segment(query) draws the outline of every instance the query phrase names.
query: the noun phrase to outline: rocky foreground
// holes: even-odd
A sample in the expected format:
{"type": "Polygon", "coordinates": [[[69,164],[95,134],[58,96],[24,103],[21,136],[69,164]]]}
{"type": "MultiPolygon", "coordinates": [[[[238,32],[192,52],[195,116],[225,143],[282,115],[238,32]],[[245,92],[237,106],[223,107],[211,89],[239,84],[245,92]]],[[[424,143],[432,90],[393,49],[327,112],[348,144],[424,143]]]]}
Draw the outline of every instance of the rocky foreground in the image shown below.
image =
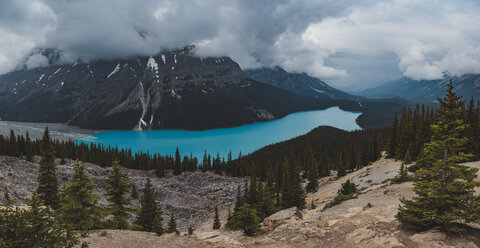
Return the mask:
{"type": "MultiPolygon", "coordinates": [[[[234,204],[238,185],[243,185],[245,179],[221,176],[211,172],[186,172],[179,176],[167,175],[167,178],[158,178],[153,171],[146,171],[125,169],[129,175],[130,181],[136,185],[137,191],[140,195],[147,178],[150,178],[158,199],[163,209],[164,219],[167,222],[171,213],[175,215],[180,230],[185,230],[190,226],[199,226],[213,216],[214,208],[217,203],[221,209],[226,209],[234,204]]],[[[24,199],[30,197],[32,192],[38,187],[37,178],[39,165],[16,158],[0,156],[0,192],[0,203],[4,200],[3,190],[6,187],[11,197],[17,199],[17,204],[24,205],[24,199]]],[[[86,163],[87,170],[97,187],[96,192],[102,196],[99,201],[100,205],[106,206],[107,202],[104,196],[106,184],[104,180],[109,174],[109,168],[105,168],[92,164],[86,163]]],[[[67,184],[72,175],[75,161],[67,160],[67,164],[56,167],[61,188],[67,184]]],[[[139,207],[139,201],[134,199],[133,206],[139,207]]]]}
{"type": "MultiPolygon", "coordinates": [[[[89,242],[90,247],[240,247],[266,247],[270,248],[283,247],[367,247],[371,248],[378,247],[480,247],[480,234],[477,229],[460,236],[448,236],[438,230],[433,230],[417,233],[403,229],[395,218],[400,199],[413,197],[413,184],[409,182],[390,185],[388,180],[397,175],[401,163],[383,158],[371,165],[339,179],[333,177],[323,178],[320,182],[321,188],[316,192],[307,196],[307,206],[313,200],[318,208],[307,209],[299,213],[292,211],[283,211],[283,219],[273,218],[275,226],[264,226],[268,231],[264,234],[254,237],[245,237],[239,232],[233,232],[222,229],[218,231],[211,231],[212,219],[206,221],[204,225],[198,228],[193,236],[188,237],[183,233],[179,235],[164,235],[158,238],[153,234],[148,234],[129,231],[109,230],[107,236],[100,235],[100,231],[95,231],[83,241],[89,242]],[[363,192],[357,199],[348,200],[334,207],[323,210],[324,205],[333,199],[341,185],[349,178],[361,188],[363,192]]],[[[480,162],[474,162],[467,165],[480,168],[480,162]]],[[[223,224],[227,215],[224,211],[221,219],[223,224]]]]}
{"type": "MultiPolygon", "coordinates": [[[[394,217],[401,198],[410,198],[414,196],[412,182],[390,185],[388,181],[398,173],[400,162],[383,158],[371,165],[338,179],[331,177],[321,179],[319,191],[307,195],[307,206],[313,200],[317,207],[299,212],[294,209],[285,210],[266,220],[264,228],[268,231],[264,234],[254,237],[244,237],[241,232],[234,232],[223,229],[212,231],[212,209],[215,203],[219,203],[222,223],[225,223],[228,207],[233,203],[237,185],[242,184],[244,179],[227,178],[210,173],[185,173],[180,176],[167,179],[157,179],[151,172],[128,170],[131,178],[139,189],[148,176],[152,178],[157,192],[157,196],[168,212],[172,211],[182,217],[179,223],[193,223],[197,227],[193,236],[186,236],[185,231],[178,235],[170,234],[159,237],[152,233],[123,230],[93,230],[88,237],[81,239],[89,243],[89,247],[230,247],[353,247],[480,247],[480,226],[474,226],[468,233],[457,236],[448,236],[436,229],[418,233],[403,229],[394,217]],[[349,179],[357,184],[362,191],[358,198],[346,201],[336,206],[323,210],[324,205],[332,200],[343,182],[349,179]]],[[[12,158],[0,157],[0,187],[6,185],[11,188],[18,198],[28,196],[36,186],[34,174],[38,165],[12,158]]],[[[88,165],[89,171],[102,192],[103,183],[102,179],[106,174],[107,170],[94,165],[88,165]]],[[[72,169],[72,163],[58,168],[62,183],[66,180],[72,169]]],[[[468,163],[472,167],[480,168],[480,162],[468,163]]]]}

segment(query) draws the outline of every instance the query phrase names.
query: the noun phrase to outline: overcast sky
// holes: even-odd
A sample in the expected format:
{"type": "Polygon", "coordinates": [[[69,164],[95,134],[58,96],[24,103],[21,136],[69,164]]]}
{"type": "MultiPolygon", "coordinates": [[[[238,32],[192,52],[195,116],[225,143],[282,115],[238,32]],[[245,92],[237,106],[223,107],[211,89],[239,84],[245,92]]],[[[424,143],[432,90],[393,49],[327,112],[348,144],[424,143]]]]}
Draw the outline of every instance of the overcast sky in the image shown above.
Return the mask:
{"type": "Polygon", "coordinates": [[[372,86],[379,82],[405,76],[415,79],[434,79],[442,77],[444,72],[456,75],[468,73],[480,73],[480,0],[427,0],[423,1],[403,0],[240,0],[0,0],[0,73],[5,73],[15,68],[19,62],[28,57],[27,64],[30,68],[45,65],[47,59],[40,55],[28,56],[34,48],[55,48],[63,51],[63,61],[121,58],[130,56],[155,54],[161,50],[193,44],[197,45],[199,56],[229,56],[239,63],[243,69],[279,65],[289,71],[305,72],[343,89],[356,90],[372,86]]]}

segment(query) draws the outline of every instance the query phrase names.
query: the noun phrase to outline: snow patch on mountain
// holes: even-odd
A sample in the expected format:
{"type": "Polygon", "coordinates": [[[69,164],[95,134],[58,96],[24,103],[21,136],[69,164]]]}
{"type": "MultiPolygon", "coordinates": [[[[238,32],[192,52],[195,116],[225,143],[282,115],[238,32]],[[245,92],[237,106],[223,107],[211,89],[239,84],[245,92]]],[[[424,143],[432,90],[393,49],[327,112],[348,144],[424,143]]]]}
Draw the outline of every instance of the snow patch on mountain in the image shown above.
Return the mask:
{"type": "Polygon", "coordinates": [[[311,89],[319,93],[323,94],[327,93],[325,91],[316,89],[317,88],[311,87],[310,86],[311,89]]]}
{"type": "Polygon", "coordinates": [[[164,64],[166,64],[166,58],[164,54],[162,54],[161,57],[163,61],[164,64]]]}
{"type": "Polygon", "coordinates": [[[40,81],[44,78],[45,74],[42,74],[36,82],[38,85],[40,81]]]}
{"type": "Polygon", "coordinates": [[[108,78],[109,78],[120,70],[120,64],[121,63],[117,64],[115,68],[107,77],[108,78]]]}

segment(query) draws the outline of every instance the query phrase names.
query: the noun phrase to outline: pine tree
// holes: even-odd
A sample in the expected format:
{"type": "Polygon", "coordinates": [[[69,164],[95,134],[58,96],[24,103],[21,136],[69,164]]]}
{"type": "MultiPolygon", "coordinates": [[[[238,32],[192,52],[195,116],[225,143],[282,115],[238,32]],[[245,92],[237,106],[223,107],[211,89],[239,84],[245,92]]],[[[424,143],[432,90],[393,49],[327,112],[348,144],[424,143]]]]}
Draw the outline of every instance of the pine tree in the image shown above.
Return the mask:
{"type": "Polygon", "coordinates": [[[464,123],[462,112],[464,104],[460,96],[454,92],[452,82],[450,82],[446,96],[438,99],[440,105],[438,109],[435,123],[431,125],[432,135],[430,142],[425,145],[423,156],[417,163],[419,168],[415,173],[417,179],[414,189],[417,196],[410,200],[403,199],[396,218],[407,226],[422,229],[438,226],[451,230],[455,228],[454,222],[473,222],[480,223],[480,198],[474,195],[474,187],[480,186],[480,182],[475,182],[477,169],[467,167],[458,163],[468,160],[472,155],[464,153],[467,138],[461,135],[468,126],[464,123]]]}
{"type": "Polygon", "coordinates": [[[189,236],[193,235],[194,231],[194,230],[193,226],[189,226],[188,231],[187,232],[189,236]]]}
{"type": "Polygon", "coordinates": [[[258,189],[258,201],[254,206],[257,212],[258,217],[262,220],[266,217],[270,216],[271,215],[277,211],[276,204],[275,194],[273,186],[268,182],[264,184],[260,183],[259,182],[258,189]]]}
{"type": "Polygon", "coordinates": [[[215,215],[213,225],[213,229],[220,229],[221,225],[219,218],[218,208],[216,205],[214,211],[215,211],[215,215]]]}
{"type": "Polygon", "coordinates": [[[7,186],[4,186],[4,201],[7,202],[11,199],[10,198],[8,191],[7,186]]]}
{"type": "Polygon", "coordinates": [[[292,185],[291,178],[290,167],[286,158],[285,157],[282,167],[283,174],[282,177],[281,194],[281,198],[280,200],[282,208],[288,208],[292,206],[292,199],[291,201],[292,195],[292,185]]]}
{"type": "Polygon", "coordinates": [[[337,176],[340,177],[344,177],[342,176],[346,175],[345,167],[343,161],[341,154],[338,159],[336,167],[337,169],[337,176]]]}
{"type": "Polygon", "coordinates": [[[311,147],[310,143],[308,143],[305,151],[305,155],[304,159],[305,159],[307,178],[309,182],[308,183],[306,187],[306,191],[309,192],[315,192],[318,188],[318,180],[319,176],[318,165],[313,153],[311,147]]]}
{"type": "Polygon", "coordinates": [[[85,165],[81,162],[77,162],[74,168],[74,172],[67,186],[63,189],[59,212],[60,214],[60,218],[63,223],[72,225],[74,229],[86,231],[92,228],[106,215],[106,211],[102,207],[98,206],[99,195],[93,193],[93,191],[96,187],[96,185],[92,183],[91,177],[87,174],[85,165]]]}
{"type": "Polygon", "coordinates": [[[59,186],[58,179],[56,174],[55,155],[55,148],[53,143],[50,138],[48,127],[46,127],[41,144],[41,158],[38,179],[39,184],[37,191],[40,197],[45,203],[48,206],[52,207],[53,209],[57,209],[59,205],[59,197],[58,193],[59,191],[59,186]]]}
{"type": "Polygon", "coordinates": [[[78,243],[78,238],[67,226],[56,221],[50,208],[44,205],[37,193],[34,191],[31,198],[26,200],[28,207],[22,209],[11,206],[0,207],[0,247],[72,247],[78,243]]]}
{"type": "Polygon", "coordinates": [[[139,196],[135,185],[136,184],[132,183],[131,196],[133,199],[138,199],[139,196]]]}
{"type": "Polygon", "coordinates": [[[174,175],[180,175],[182,173],[181,162],[181,158],[180,153],[178,148],[177,146],[175,153],[175,158],[174,163],[175,161],[174,168],[174,175]]]}
{"type": "Polygon", "coordinates": [[[292,178],[292,200],[293,206],[295,206],[299,209],[303,209],[305,206],[305,192],[302,186],[302,180],[300,174],[300,169],[297,163],[293,168],[293,170],[291,174],[292,178]]]}
{"type": "Polygon", "coordinates": [[[241,206],[244,205],[244,197],[242,195],[240,186],[238,186],[237,189],[236,202],[235,200],[234,212],[238,211],[241,206]]]}
{"type": "Polygon", "coordinates": [[[237,212],[233,214],[232,218],[227,222],[226,227],[232,230],[239,230],[239,229],[243,230],[245,235],[250,236],[254,236],[259,231],[260,227],[260,220],[257,214],[255,209],[251,208],[249,204],[244,204],[237,212]]]}
{"type": "Polygon", "coordinates": [[[161,214],[161,209],[158,205],[153,187],[149,178],[148,178],[143,190],[143,194],[140,199],[141,207],[140,212],[137,217],[136,224],[142,226],[142,230],[148,232],[152,231],[153,222],[154,216],[161,214]]]}
{"type": "Polygon", "coordinates": [[[25,159],[30,162],[33,162],[33,157],[31,145],[31,141],[29,136],[29,132],[27,131],[26,130],[25,143],[25,159]]]}
{"type": "Polygon", "coordinates": [[[173,214],[171,214],[171,217],[169,221],[167,230],[165,231],[168,233],[176,233],[178,234],[177,226],[175,218],[173,214]]]}
{"type": "Polygon", "coordinates": [[[154,218],[153,221],[152,227],[152,231],[153,231],[159,236],[163,235],[164,231],[163,226],[163,219],[161,215],[157,213],[154,218]]]}
{"type": "Polygon", "coordinates": [[[107,199],[109,203],[108,209],[113,216],[113,220],[117,229],[124,229],[128,228],[128,220],[130,217],[130,212],[132,211],[128,206],[131,202],[131,198],[128,196],[132,183],[129,181],[127,173],[122,171],[122,169],[118,161],[114,161],[112,166],[110,175],[105,179],[107,192],[106,193],[107,199]]]}
{"type": "Polygon", "coordinates": [[[397,136],[399,131],[398,128],[398,122],[397,113],[395,112],[393,125],[392,125],[390,137],[389,141],[388,152],[388,156],[392,158],[396,157],[396,154],[395,154],[397,146],[397,136]]]}
{"type": "Polygon", "coordinates": [[[393,178],[392,178],[391,182],[394,183],[400,183],[404,182],[409,181],[412,179],[411,176],[408,175],[408,171],[404,163],[402,163],[399,172],[399,174],[393,178]]]}

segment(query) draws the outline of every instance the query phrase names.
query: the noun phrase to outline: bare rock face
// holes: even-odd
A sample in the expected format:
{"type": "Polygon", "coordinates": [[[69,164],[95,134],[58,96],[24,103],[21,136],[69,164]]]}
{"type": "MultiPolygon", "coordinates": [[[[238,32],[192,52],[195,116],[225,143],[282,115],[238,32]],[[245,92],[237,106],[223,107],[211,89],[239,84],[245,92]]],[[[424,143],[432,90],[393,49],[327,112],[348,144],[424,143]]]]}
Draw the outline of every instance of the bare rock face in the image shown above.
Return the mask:
{"type": "Polygon", "coordinates": [[[264,226],[273,227],[280,225],[285,223],[292,222],[298,219],[302,219],[302,215],[300,211],[299,211],[297,207],[293,207],[291,208],[285,209],[278,212],[264,219],[264,226]]]}

